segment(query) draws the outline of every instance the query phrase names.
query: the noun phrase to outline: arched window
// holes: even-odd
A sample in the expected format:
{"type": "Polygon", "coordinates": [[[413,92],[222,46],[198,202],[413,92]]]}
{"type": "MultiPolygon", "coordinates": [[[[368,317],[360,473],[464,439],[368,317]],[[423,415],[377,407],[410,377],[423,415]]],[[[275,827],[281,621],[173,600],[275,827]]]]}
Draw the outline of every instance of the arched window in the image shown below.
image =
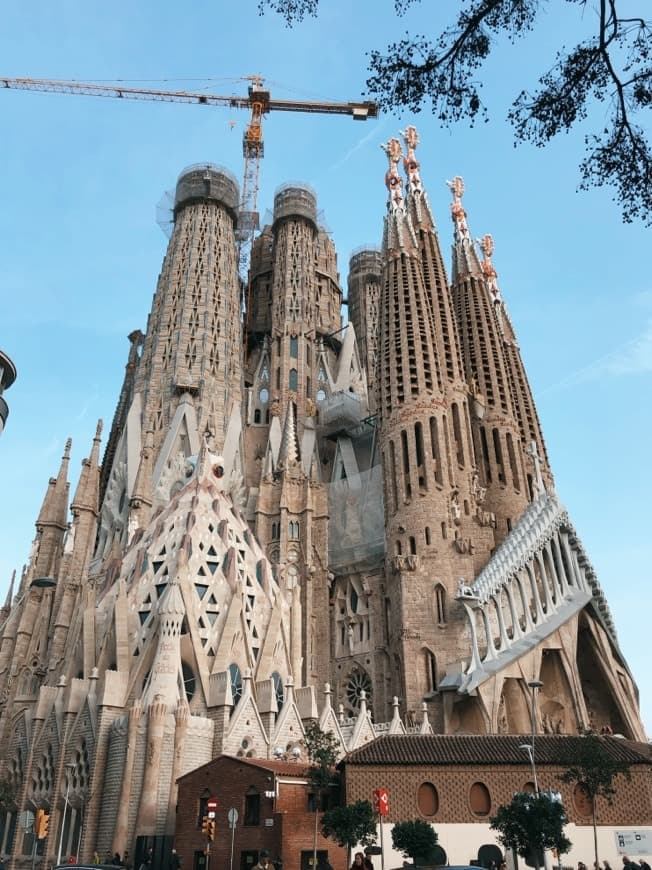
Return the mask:
{"type": "Polygon", "coordinates": [[[471,811],[477,816],[488,816],[491,809],[491,797],[487,786],[481,782],[475,782],[471,787],[469,795],[469,800],[471,811]]]}
{"type": "Polygon", "coordinates": [[[290,354],[291,358],[298,359],[298,336],[290,336],[290,354]]]}
{"type": "Polygon", "coordinates": [[[254,411],[254,424],[260,424],[261,422],[261,413],[260,409],[256,408],[254,411]]]}
{"type": "Polygon", "coordinates": [[[409,542],[410,552],[412,555],[416,555],[416,540],[414,536],[410,536],[409,538],[409,542]]]}
{"type": "Polygon", "coordinates": [[[238,666],[233,662],[229,667],[229,672],[232,694],[234,705],[232,713],[242,695],[242,677],[238,666]]]}
{"type": "Polygon", "coordinates": [[[428,818],[434,817],[438,811],[439,805],[437,790],[433,784],[429,782],[424,782],[419,787],[417,794],[417,804],[420,814],[428,818]]]}
{"type": "Polygon", "coordinates": [[[438,625],[442,626],[447,623],[447,611],[446,590],[442,584],[437,584],[435,587],[435,614],[438,625]]]}
{"type": "Polygon", "coordinates": [[[436,659],[431,650],[424,648],[422,651],[422,663],[424,675],[424,684],[427,692],[434,692],[437,688],[437,682],[436,659]]]}
{"type": "Polygon", "coordinates": [[[293,391],[297,391],[298,387],[298,374],[297,369],[293,368],[289,371],[289,388],[293,391]]]}
{"type": "Polygon", "coordinates": [[[299,539],[299,521],[289,521],[288,528],[288,534],[289,538],[295,540],[299,539]]]}

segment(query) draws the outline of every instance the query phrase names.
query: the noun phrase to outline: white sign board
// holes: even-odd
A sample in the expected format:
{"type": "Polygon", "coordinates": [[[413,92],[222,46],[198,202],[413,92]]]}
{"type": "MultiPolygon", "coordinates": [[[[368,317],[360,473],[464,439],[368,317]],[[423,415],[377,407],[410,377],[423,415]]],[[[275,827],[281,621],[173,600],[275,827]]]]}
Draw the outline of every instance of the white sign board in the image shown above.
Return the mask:
{"type": "Polygon", "coordinates": [[[648,856],[652,855],[652,829],[637,829],[639,830],[615,831],[616,848],[619,855],[636,856],[648,856]]]}

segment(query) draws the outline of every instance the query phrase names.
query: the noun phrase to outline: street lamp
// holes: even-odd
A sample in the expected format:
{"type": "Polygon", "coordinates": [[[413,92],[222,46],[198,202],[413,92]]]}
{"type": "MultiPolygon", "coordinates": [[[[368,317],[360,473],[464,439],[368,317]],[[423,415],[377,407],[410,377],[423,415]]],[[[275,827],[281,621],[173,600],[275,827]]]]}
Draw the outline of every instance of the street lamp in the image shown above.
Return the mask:
{"type": "Polygon", "coordinates": [[[67,770],[67,775],[66,779],[67,781],[65,797],[64,810],[62,820],[58,852],[58,859],[57,864],[60,866],[61,862],[66,816],[69,803],[69,798],[70,782],[72,770],[74,770],[76,765],[73,763],[67,763],[65,766],[67,770]]]}
{"type": "Polygon", "coordinates": [[[528,752],[530,759],[534,784],[535,792],[538,796],[539,791],[536,773],[535,752],[536,716],[536,690],[543,687],[543,682],[539,680],[533,679],[526,684],[531,689],[531,743],[522,745],[519,748],[528,752]]]}

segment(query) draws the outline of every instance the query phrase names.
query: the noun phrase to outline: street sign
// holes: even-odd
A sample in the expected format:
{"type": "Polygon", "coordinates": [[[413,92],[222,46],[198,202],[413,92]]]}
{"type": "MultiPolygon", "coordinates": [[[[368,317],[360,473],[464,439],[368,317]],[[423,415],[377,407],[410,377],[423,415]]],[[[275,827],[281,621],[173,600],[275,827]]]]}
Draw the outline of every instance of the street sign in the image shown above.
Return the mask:
{"type": "Polygon", "coordinates": [[[636,856],[648,856],[652,855],[652,830],[648,828],[646,829],[640,829],[621,831],[614,831],[617,852],[619,855],[636,856]]]}
{"type": "Polygon", "coordinates": [[[217,811],[218,805],[218,801],[216,797],[211,797],[207,799],[206,805],[208,813],[217,811]]]}
{"type": "Polygon", "coordinates": [[[229,809],[227,816],[229,823],[230,828],[234,829],[238,820],[238,813],[237,808],[233,807],[229,809]]]}
{"type": "Polygon", "coordinates": [[[381,816],[389,814],[389,797],[388,790],[384,788],[373,790],[373,800],[374,810],[376,814],[381,816]]]}

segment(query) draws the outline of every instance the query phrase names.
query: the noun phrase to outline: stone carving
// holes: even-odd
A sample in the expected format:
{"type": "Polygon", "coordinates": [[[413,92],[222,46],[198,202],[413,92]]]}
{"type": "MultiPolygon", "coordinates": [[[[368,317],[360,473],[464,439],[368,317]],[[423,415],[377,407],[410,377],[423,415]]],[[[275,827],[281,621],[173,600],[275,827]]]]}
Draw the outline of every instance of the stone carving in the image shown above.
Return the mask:
{"type": "Polygon", "coordinates": [[[419,563],[417,555],[411,554],[403,555],[395,556],[392,561],[392,568],[395,574],[404,571],[415,571],[417,568],[419,563]]]}

